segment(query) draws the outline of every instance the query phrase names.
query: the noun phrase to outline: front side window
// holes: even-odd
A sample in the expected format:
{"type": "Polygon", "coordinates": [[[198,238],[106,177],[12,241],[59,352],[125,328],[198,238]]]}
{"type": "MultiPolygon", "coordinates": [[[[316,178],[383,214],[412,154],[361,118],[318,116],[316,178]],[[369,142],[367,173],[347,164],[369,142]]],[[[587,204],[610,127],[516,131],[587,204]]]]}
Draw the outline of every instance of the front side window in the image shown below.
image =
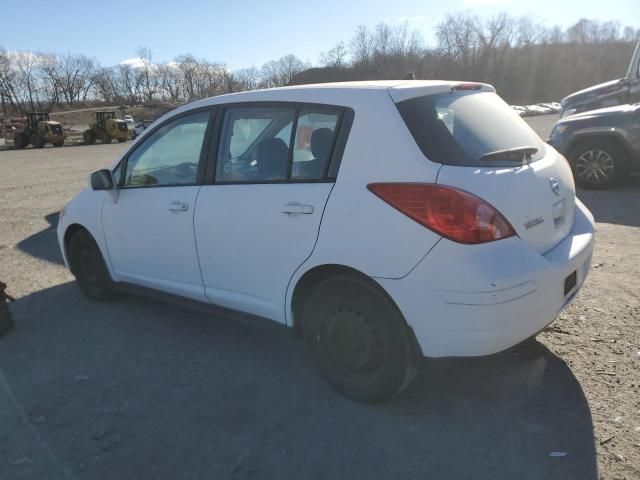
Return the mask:
{"type": "Polygon", "coordinates": [[[201,153],[210,114],[206,111],[183,116],[166,124],[150,135],[129,157],[127,161],[124,185],[129,187],[150,186],[183,185],[196,184],[197,176],[201,153]]]}
{"type": "Polygon", "coordinates": [[[216,181],[229,182],[247,182],[320,180],[324,178],[335,140],[338,121],[340,114],[339,110],[320,107],[306,107],[299,109],[291,107],[258,107],[231,108],[226,110],[223,119],[217,156],[216,181]]]}

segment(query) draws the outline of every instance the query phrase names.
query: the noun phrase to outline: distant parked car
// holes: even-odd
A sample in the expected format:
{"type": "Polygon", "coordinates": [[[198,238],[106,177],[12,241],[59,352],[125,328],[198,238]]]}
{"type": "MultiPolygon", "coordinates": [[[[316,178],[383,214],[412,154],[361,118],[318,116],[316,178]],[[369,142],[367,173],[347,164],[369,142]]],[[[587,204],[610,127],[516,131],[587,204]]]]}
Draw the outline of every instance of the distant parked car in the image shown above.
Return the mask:
{"type": "Polygon", "coordinates": [[[528,105],[524,107],[529,115],[540,115],[545,112],[542,109],[536,105],[528,105]]]}
{"type": "Polygon", "coordinates": [[[584,188],[602,189],[609,188],[624,181],[630,171],[640,167],[640,103],[633,105],[625,105],[593,110],[569,116],[559,120],[551,132],[549,143],[566,156],[572,168],[576,183],[584,188]]]}
{"type": "Polygon", "coordinates": [[[537,104],[540,106],[549,109],[551,112],[556,113],[560,112],[561,108],[560,104],[556,102],[550,102],[548,103],[543,103],[537,104]]]}
{"type": "Polygon", "coordinates": [[[628,67],[626,75],[620,79],[613,80],[590,87],[571,94],[563,99],[561,103],[562,107],[561,118],[580,112],[618,105],[635,103],[640,101],[640,42],[638,42],[628,67]]]}
{"type": "Polygon", "coordinates": [[[176,294],[198,302],[232,308],[292,327],[300,333],[322,376],[339,392],[358,401],[379,401],[393,397],[413,381],[423,357],[478,356],[502,351],[540,332],[569,304],[582,285],[590,267],[594,236],[593,217],[576,196],[570,169],[565,160],[508,107],[489,84],[409,80],[299,86],[218,96],[182,106],[161,118],[107,169],[92,173],[88,187],[62,209],[58,224],[58,238],[64,260],[88,298],[107,300],[115,288],[156,289],[164,299],[176,294]]]}
{"type": "Polygon", "coordinates": [[[135,127],[135,123],[134,118],[130,115],[124,115],[123,118],[124,120],[127,124],[128,129],[130,133],[131,138],[135,138],[134,133],[135,127]]]}
{"type": "Polygon", "coordinates": [[[151,120],[144,120],[144,121],[136,123],[135,124],[132,131],[132,138],[134,139],[141,135],[144,130],[154,121],[151,120]]]}
{"type": "Polygon", "coordinates": [[[540,114],[548,114],[553,113],[553,110],[543,104],[535,104],[537,105],[533,105],[540,111],[540,114]]]}
{"type": "Polygon", "coordinates": [[[511,108],[519,114],[517,115],[523,116],[527,115],[527,112],[525,108],[521,106],[515,105],[511,105],[511,108]]]}

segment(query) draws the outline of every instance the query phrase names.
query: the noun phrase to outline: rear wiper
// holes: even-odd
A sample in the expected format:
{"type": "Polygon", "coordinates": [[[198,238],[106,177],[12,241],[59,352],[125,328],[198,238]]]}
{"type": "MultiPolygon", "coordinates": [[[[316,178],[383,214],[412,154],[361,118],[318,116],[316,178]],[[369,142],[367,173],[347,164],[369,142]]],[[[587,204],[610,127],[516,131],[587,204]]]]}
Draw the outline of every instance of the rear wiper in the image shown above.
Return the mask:
{"type": "Polygon", "coordinates": [[[484,154],[479,160],[488,160],[497,159],[520,162],[524,160],[529,161],[533,155],[538,152],[538,148],[531,146],[524,146],[501,150],[498,150],[484,154]]]}

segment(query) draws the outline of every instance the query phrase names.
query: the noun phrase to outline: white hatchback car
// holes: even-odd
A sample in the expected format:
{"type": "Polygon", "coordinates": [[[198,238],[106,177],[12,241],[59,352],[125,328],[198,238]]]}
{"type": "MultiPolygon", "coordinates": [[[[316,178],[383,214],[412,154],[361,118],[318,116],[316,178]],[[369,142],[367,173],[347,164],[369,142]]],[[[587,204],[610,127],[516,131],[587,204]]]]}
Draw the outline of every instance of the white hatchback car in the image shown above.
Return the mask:
{"type": "Polygon", "coordinates": [[[89,185],[59,214],[58,237],[65,261],[89,298],[109,299],[114,289],[135,286],[251,313],[292,327],[302,335],[323,376],[340,393],[360,401],[378,401],[396,395],[414,379],[421,357],[476,356],[499,352],[532,336],[549,324],[577,293],[589,270],[594,240],[594,217],[576,197],[571,169],[565,159],[536,135],[522,119],[485,84],[436,81],[399,81],[311,85],[224,95],[183,106],[153,123],[109,169],[92,173],[89,185]]]}

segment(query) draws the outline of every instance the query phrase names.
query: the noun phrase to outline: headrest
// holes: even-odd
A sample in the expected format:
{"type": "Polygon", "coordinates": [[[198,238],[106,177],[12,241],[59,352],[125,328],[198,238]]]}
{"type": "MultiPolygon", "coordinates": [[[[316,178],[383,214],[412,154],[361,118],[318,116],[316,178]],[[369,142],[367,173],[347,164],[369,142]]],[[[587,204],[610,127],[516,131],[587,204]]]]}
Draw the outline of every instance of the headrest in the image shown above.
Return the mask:
{"type": "Polygon", "coordinates": [[[272,138],[261,141],[259,145],[258,144],[256,161],[258,170],[263,176],[281,178],[286,178],[286,170],[289,150],[286,143],[282,139],[276,138],[272,138]]]}
{"type": "Polygon", "coordinates": [[[311,136],[310,143],[311,151],[315,159],[324,161],[329,153],[331,146],[333,134],[332,130],[328,128],[320,128],[313,131],[311,136]]]}

